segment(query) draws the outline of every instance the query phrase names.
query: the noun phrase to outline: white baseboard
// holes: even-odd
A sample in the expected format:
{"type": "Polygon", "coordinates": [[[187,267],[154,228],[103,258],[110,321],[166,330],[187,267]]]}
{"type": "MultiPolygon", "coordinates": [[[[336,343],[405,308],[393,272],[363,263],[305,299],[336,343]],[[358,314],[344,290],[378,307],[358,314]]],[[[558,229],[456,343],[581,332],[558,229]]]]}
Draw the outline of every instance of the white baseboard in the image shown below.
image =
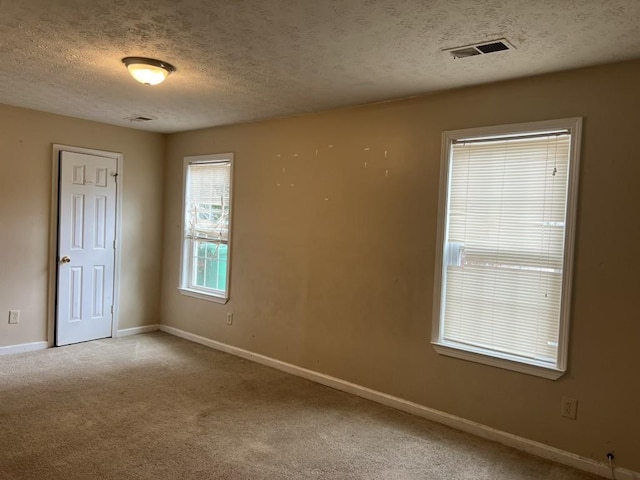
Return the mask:
{"type": "MultiPolygon", "coordinates": [[[[339,379],[243,349],[219,342],[166,325],[158,325],[161,331],[243,358],[349,393],[463,431],[571,467],[606,478],[613,479],[609,465],[544,444],[502,431],[459,417],[339,379]]],[[[615,466],[615,480],[640,480],[640,473],[615,466]]]]}
{"type": "Polygon", "coordinates": [[[39,342],[35,342],[8,346],[0,347],[0,355],[5,355],[35,351],[49,348],[48,342],[44,341],[39,342]]]}
{"type": "MultiPolygon", "coordinates": [[[[50,346],[47,341],[43,341],[39,342],[36,342],[14,345],[0,347],[0,355],[5,355],[35,351],[49,348],[50,346]]],[[[122,337],[152,332],[159,330],[159,325],[155,324],[153,325],[148,325],[118,330],[117,333],[117,337],[122,337]]]]}
{"type": "Polygon", "coordinates": [[[118,338],[123,337],[140,334],[153,332],[159,330],[159,325],[155,324],[153,325],[148,325],[123,329],[118,330],[116,335],[118,338]]]}

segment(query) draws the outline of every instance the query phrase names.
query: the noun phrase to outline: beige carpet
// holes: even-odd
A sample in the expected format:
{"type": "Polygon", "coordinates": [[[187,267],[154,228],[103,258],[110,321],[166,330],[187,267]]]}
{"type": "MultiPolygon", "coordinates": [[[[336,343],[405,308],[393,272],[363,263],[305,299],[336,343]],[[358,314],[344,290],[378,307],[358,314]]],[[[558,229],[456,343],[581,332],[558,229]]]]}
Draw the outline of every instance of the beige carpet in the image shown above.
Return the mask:
{"type": "Polygon", "coordinates": [[[575,480],[596,478],[368,401],[161,333],[156,333],[114,340],[110,339],[25,354],[0,357],[0,480],[30,479],[372,479],[575,480]]]}

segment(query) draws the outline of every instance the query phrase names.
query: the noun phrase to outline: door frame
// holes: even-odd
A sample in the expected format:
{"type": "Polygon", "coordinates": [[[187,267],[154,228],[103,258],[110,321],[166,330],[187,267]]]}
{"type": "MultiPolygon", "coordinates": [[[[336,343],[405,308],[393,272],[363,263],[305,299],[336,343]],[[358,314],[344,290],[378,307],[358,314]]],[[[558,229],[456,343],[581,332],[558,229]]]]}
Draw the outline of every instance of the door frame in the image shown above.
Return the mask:
{"type": "Polygon", "coordinates": [[[121,259],[122,231],[121,225],[122,213],[123,171],[123,154],[121,153],[57,144],[53,144],[52,167],[52,182],[49,250],[48,265],[47,340],[49,348],[55,346],[55,338],[58,272],[58,245],[59,223],[59,192],[60,170],[60,155],[62,151],[93,155],[115,159],[117,163],[115,230],[115,242],[116,240],[114,271],[113,311],[111,337],[117,337],[118,331],[121,259]]]}

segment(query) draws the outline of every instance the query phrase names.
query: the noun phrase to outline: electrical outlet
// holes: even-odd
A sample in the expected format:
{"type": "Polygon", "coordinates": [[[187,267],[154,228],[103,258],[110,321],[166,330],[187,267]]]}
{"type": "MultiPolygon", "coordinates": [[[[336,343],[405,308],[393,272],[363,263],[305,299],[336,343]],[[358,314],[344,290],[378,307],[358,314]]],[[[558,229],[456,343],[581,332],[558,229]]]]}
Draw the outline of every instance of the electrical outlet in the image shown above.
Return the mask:
{"type": "Polygon", "coordinates": [[[227,312],[227,319],[226,321],[227,325],[232,325],[233,323],[233,316],[234,316],[233,312],[227,312]]]}
{"type": "Polygon", "coordinates": [[[563,417],[575,420],[577,417],[577,399],[568,397],[563,397],[561,407],[561,414],[563,417]]]}
{"type": "Polygon", "coordinates": [[[11,324],[18,324],[19,322],[20,314],[20,310],[9,310],[9,319],[8,323],[11,324]]]}

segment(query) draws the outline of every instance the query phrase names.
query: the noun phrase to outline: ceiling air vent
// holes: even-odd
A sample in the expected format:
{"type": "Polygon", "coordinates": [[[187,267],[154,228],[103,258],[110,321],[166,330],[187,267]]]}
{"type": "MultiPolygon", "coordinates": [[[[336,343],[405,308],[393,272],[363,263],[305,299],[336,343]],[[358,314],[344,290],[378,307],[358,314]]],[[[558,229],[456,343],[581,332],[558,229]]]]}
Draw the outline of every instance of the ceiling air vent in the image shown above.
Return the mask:
{"type": "Polygon", "coordinates": [[[506,39],[498,39],[498,40],[460,47],[444,50],[451,54],[455,58],[465,58],[473,56],[486,54],[515,49],[506,39]]]}
{"type": "Polygon", "coordinates": [[[131,122],[145,122],[155,120],[158,118],[148,115],[131,115],[133,116],[125,117],[124,120],[127,120],[131,122]]]}
{"type": "Polygon", "coordinates": [[[477,55],[481,55],[483,53],[482,52],[472,47],[468,47],[470,48],[462,48],[451,51],[451,54],[456,58],[464,58],[477,55]]]}

